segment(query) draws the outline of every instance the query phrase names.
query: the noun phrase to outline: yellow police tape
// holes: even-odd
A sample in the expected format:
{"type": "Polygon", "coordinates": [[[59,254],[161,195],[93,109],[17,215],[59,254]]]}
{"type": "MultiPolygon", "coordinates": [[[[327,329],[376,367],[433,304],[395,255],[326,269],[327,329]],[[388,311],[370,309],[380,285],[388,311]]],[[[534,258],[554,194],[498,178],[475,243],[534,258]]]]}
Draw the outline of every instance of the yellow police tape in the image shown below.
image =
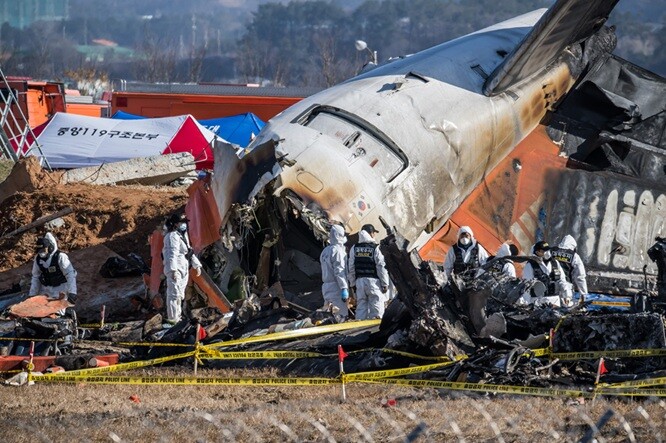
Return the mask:
{"type": "MultiPolygon", "coordinates": [[[[283,340],[321,334],[376,326],[380,324],[382,320],[366,320],[364,321],[351,321],[343,323],[300,329],[244,338],[222,342],[211,343],[206,347],[216,348],[240,345],[250,343],[265,342],[283,340]]],[[[115,346],[134,347],[192,347],[192,344],[151,342],[117,342],[86,340],[82,340],[79,342],[107,344],[115,346]]]]}
{"type": "Polygon", "coordinates": [[[405,379],[385,378],[387,379],[367,380],[357,380],[358,382],[365,383],[363,382],[389,384],[418,387],[428,387],[438,389],[442,389],[462,391],[485,392],[539,396],[566,397],[584,397],[591,396],[593,392],[580,390],[520,386],[487,384],[479,383],[452,382],[432,380],[421,380],[405,379]]]}
{"type": "Polygon", "coordinates": [[[666,356],[666,349],[663,348],[659,349],[644,349],[622,350],[587,351],[579,352],[553,353],[550,354],[551,358],[557,358],[564,361],[570,360],[595,359],[603,357],[606,358],[632,358],[649,357],[666,356]]]}
{"type": "Polygon", "coordinates": [[[666,389],[651,389],[629,390],[611,389],[601,388],[596,391],[597,395],[618,396],[645,397],[666,397],[666,389]]]}
{"type": "Polygon", "coordinates": [[[666,397],[666,389],[636,389],[643,386],[653,386],[666,384],[666,377],[646,380],[631,381],[612,385],[602,385],[593,389],[581,390],[473,383],[390,378],[429,371],[454,364],[454,361],[398,369],[345,374],[335,379],[325,378],[228,378],[112,376],[96,375],[116,371],[134,369],[153,365],[180,358],[195,356],[195,351],[188,353],[138,362],[127,363],[113,366],[41,375],[30,374],[30,380],[37,382],[87,383],[98,384],[201,385],[305,386],[338,384],[342,382],[379,383],[452,390],[538,396],[563,397],[589,397],[597,395],[618,396],[645,396],[666,397]]]}
{"type": "Polygon", "coordinates": [[[608,384],[603,385],[604,388],[614,389],[629,388],[637,388],[649,386],[655,386],[666,385],[666,377],[659,377],[657,378],[653,378],[638,380],[630,380],[616,383],[608,384]]]}
{"type": "MultiPolygon", "coordinates": [[[[318,386],[340,384],[341,378],[233,378],[211,377],[164,377],[118,376],[101,376],[65,375],[58,374],[52,377],[34,376],[30,379],[36,382],[63,383],[118,384],[143,385],[215,385],[258,386],[318,386]]],[[[666,397],[666,389],[625,390],[602,388],[583,390],[504,385],[426,380],[421,380],[386,378],[353,380],[360,383],[390,384],[415,387],[441,389],[466,392],[477,392],[550,397],[584,397],[589,398],[600,395],[611,396],[633,396],[666,397]]]]}
{"type": "Polygon", "coordinates": [[[523,395],[557,397],[586,397],[588,398],[600,395],[609,396],[617,396],[666,397],[666,389],[650,389],[632,390],[610,389],[603,387],[599,387],[587,390],[564,389],[522,386],[500,385],[477,383],[453,382],[430,380],[388,379],[368,380],[358,380],[358,382],[365,383],[379,383],[418,387],[427,387],[458,391],[488,392],[490,393],[523,395]]]}
{"type": "MultiPolygon", "coordinates": [[[[321,358],[338,358],[338,353],[332,353],[324,354],[315,352],[295,351],[244,351],[226,352],[220,351],[208,345],[201,345],[200,349],[202,353],[206,353],[211,356],[215,356],[217,358],[212,358],[205,355],[200,356],[204,359],[274,359],[321,358]]],[[[451,361],[449,357],[443,356],[425,356],[402,351],[385,348],[378,349],[374,348],[359,349],[361,350],[348,351],[347,354],[352,355],[379,351],[379,352],[399,355],[415,359],[423,360],[446,361],[451,361]]]]}
{"type": "Polygon", "coordinates": [[[224,360],[247,359],[295,359],[304,358],[327,357],[331,356],[315,352],[293,351],[258,351],[236,352],[224,352],[204,346],[198,356],[202,359],[207,360],[224,360]]]}
{"type": "Polygon", "coordinates": [[[541,348],[537,349],[533,349],[529,350],[526,354],[530,354],[534,357],[541,357],[548,356],[552,353],[551,352],[550,348],[541,348]]]}
{"type": "Polygon", "coordinates": [[[456,361],[447,361],[449,362],[437,363],[428,365],[414,366],[413,367],[396,369],[364,372],[357,373],[343,374],[341,379],[345,382],[368,380],[381,379],[425,372],[435,369],[446,367],[456,363],[456,361]]]}
{"type": "Polygon", "coordinates": [[[280,332],[258,336],[255,336],[223,342],[210,343],[207,347],[215,348],[232,346],[242,344],[272,341],[284,340],[309,336],[355,329],[365,328],[379,325],[382,321],[378,319],[376,320],[350,321],[338,324],[326,325],[280,332]]]}
{"type": "Polygon", "coordinates": [[[75,343],[87,343],[94,344],[107,345],[121,347],[190,347],[190,348],[194,347],[194,344],[174,343],[152,342],[117,342],[109,341],[93,340],[86,339],[82,340],[75,340],[75,343]]]}
{"type": "Polygon", "coordinates": [[[58,377],[50,377],[46,378],[33,376],[32,380],[36,382],[88,383],[97,384],[130,384],[153,385],[223,385],[282,386],[327,385],[340,383],[340,379],[318,378],[254,378],[250,379],[238,378],[161,377],[119,376],[75,376],[61,375],[58,377]]]}
{"type": "MultiPolygon", "coordinates": [[[[116,364],[103,367],[99,367],[76,370],[65,372],[69,376],[74,376],[122,371],[157,365],[163,363],[174,360],[186,358],[194,356],[196,352],[191,350],[190,352],[147,360],[116,364]]],[[[34,376],[39,379],[48,378],[56,378],[64,375],[61,373],[53,373],[34,376]]]]}
{"type": "MultiPolygon", "coordinates": [[[[444,356],[424,356],[403,351],[396,350],[387,348],[383,348],[379,350],[385,353],[389,353],[411,358],[424,360],[447,361],[451,361],[450,357],[444,356]]],[[[352,351],[347,354],[366,352],[371,351],[370,349],[362,349],[364,350],[352,351]]]]}

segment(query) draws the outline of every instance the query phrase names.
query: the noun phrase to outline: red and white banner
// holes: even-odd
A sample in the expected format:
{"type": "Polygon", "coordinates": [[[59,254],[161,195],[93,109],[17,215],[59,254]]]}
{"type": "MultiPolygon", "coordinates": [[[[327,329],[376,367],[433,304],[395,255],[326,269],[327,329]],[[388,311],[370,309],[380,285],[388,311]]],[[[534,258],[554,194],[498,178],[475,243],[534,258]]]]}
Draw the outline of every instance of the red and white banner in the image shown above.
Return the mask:
{"type": "MultiPolygon", "coordinates": [[[[39,132],[37,138],[41,151],[52,168],[74,168],[100,165],[134,158],[181,152],[190,152],[195,158],[197,169],[212,169],[213,161],[211,145],[217,136],[202,126],[190,115],[152,119],[124,120],[91,117],[64,113],[57,113],[39,132]]],[[[33,149],[33,155],[40,155],[38,151],[33,149]]]]}

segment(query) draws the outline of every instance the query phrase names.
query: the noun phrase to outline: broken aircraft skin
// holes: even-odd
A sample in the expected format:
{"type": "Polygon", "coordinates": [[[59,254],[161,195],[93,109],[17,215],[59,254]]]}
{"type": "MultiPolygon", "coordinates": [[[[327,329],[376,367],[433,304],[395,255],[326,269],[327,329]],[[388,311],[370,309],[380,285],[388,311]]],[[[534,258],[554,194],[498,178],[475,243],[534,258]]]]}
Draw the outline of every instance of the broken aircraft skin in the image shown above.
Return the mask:
{"type": "MultiPolygon", "coordinates": [[[[245,195],[234,196],[237,203],[247,203],[273,178],[271,194],[282,197],[290,195],[315,218],[302,215],[320,239],[325,238],[327,222],[341,222],[349,233],[357,232],[364,223],[379,225],[380,215],[408,240],[408,249],[418,248],[434,234],[490,170],[515,147],[568,92],[580,74],[598,58],[607,56],[614,46],[614,35],[601,25],[617,1],[561,0],[548,10],[535,11],[401,59],[393,61],[305,99],[273,118],[247,149],[249,157],[259,156],[263,162],[268,151],[274,150],[277,163],[265,166],[245,195]]],[[[217,160],[226,156],[218,149],[216,153],[216,176],[229,185],[226,175],[230,165],[220,168],[217,160]]]]}

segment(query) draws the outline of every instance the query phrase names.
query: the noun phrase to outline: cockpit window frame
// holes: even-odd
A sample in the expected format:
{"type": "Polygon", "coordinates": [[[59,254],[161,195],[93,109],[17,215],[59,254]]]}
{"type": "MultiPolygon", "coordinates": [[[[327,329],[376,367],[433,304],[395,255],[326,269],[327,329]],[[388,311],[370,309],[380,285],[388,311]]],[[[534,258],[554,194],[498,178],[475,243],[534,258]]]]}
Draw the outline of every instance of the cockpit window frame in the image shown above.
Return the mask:
{"type": "Polygon", "coordinates": [[[392,152],[402,163],[402,167],[385,182],[390,183],[409,167],[409,159],[402,149],[394,142],[382,131],[370,123],[361,118],[356,115],[342,109],[332,106],[315,104],[310,107],[293,119],[291,123],[307,127],[308,122],[319,114],[324,113],[330,114],[360,128],[371,136],[375,138],[392,152]]]}

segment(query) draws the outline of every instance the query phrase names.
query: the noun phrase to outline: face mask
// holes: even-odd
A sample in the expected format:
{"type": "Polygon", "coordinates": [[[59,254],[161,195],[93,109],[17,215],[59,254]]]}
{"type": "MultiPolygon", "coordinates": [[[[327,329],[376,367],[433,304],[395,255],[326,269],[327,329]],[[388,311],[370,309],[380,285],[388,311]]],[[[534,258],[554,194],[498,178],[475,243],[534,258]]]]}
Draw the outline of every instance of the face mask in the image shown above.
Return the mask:
{"type": "Polygon", "coordinates": [[[39,252],[38,254],[40,258],[46,258],[48,255],[48,253],[46,252],[39,252]]]}
{"type": "Polygon", "coordinates": [[[550,251],[545,251],[543,255],[543,258],[546,260],[550,260],[552,256],[550,251]]]}
{"type": "Polygon", "coordinates": [[[179,223],[178,230],[181,232],[185,232],[187,229],[187,224],[185,223],[181,223],[180,225],[179,223]]]}
{"type": "Polygon", "coordinates": [[[468,237],[464,237],[459,240],[459,241],[461,245],[466,246],[470,244],[471,243],[471,239],[467,238],[468,237]]]}

